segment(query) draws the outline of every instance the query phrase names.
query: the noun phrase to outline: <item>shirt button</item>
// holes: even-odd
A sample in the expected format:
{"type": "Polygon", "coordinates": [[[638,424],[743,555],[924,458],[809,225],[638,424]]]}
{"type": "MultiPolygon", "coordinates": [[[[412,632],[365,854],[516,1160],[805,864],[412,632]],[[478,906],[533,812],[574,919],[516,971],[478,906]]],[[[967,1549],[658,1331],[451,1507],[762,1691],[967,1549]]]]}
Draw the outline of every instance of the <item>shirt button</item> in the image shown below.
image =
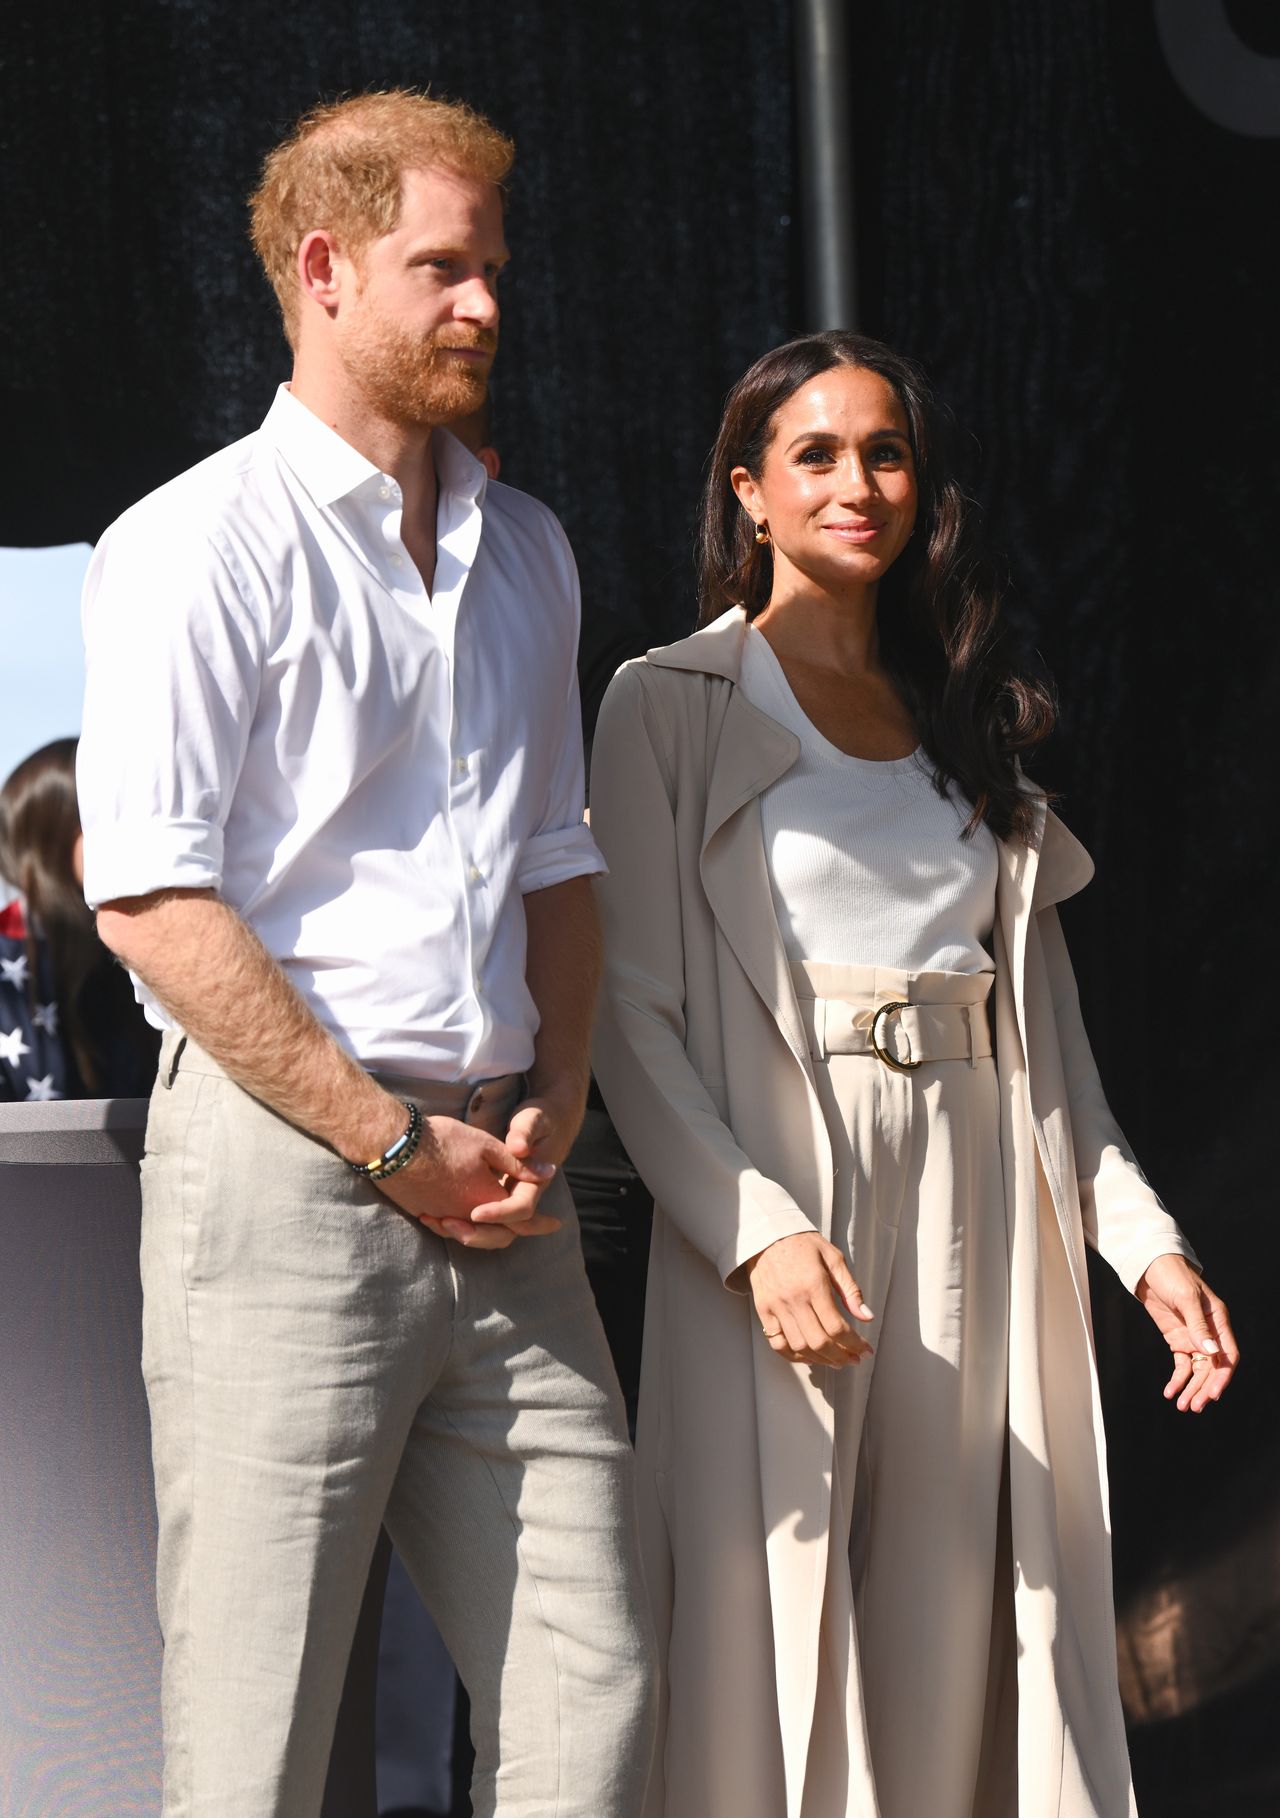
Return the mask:
{"type": "Polygon", "coordinates": [[[474,864],[470,864],[468,871],[468,876],[471,882],[476,883],[482,881],[482,871],[474,864]]]}
{"type": "Polygon", "coordinates": [[[401,568],[403,565],[404,558],[398,554],[392,554],[391,559],[391,565],[395,568],[401,568]]]}
{"type": "Polygon", "coordinates": [[[466,774],[468,769],[468,763],[465,757],[459,756],[454,761],[454,769],[456,774],[461,776],[466,774]]]}
{"type": "Polygon", "coordinates": [[[379,489],[379,497],[384,500],[391,498],[391,489],[389,485],[384,484],[379,489]]]}

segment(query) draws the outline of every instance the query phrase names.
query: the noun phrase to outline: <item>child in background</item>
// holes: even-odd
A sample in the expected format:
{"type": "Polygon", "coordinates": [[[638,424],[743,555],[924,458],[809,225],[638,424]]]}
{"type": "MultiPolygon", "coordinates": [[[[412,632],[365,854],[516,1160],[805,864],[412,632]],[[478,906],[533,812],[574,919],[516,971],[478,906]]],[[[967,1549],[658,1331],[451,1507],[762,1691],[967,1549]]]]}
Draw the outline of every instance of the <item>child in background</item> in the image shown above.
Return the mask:
{"type": "Polygon", "coordinates": [[[99,941],[82,893],[82,844],[75,788],[76,739],[67,737],[46,745],[23,761],[0,788],[0,877],[5,883],[0,911],[0,1101],[43,1101],[68,1098],[147,1096],[154,1079],[159,1037],[145,1022],[126,975],[99,941]]]}

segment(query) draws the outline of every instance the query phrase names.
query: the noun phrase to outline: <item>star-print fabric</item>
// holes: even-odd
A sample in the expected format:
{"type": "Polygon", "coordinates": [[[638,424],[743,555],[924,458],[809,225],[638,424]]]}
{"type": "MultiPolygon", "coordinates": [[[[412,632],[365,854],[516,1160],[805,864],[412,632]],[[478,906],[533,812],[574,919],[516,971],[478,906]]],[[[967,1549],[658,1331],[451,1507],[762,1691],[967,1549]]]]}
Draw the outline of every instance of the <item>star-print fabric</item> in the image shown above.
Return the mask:
{"type": "Polygon", "coordinates": [[[59,1036],[57,1006],[54,1000],[50,957],[44,942],[36,937],[37,976],[33,993],[25,921],[21,903],[14,901],[0,911],[0,1100],[27,1102],[67,1097],[68,1071],[66,1054],[59,1036]]]}

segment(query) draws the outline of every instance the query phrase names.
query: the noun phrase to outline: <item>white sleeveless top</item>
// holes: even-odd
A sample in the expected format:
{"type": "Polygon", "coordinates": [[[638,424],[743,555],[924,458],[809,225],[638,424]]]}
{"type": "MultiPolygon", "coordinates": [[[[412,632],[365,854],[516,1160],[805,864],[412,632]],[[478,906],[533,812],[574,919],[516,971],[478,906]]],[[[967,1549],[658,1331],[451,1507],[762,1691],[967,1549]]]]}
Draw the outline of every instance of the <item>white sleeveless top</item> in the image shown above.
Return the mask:
{"type": "Polygon", "coordinates": [[[790,960],[877,965],[908,971],[988,972],[994,969],[990,950],[998,869],[997,843],[985,824],[968,839],[960,838],[970,807],[954,788],[947,799],[937,793],[923,751],[899,760],[872,761],[846,755],[824,737],[803,712],[765,635],[747,626],[740,685],[749,701],[800,738],[802,752],[794,765],[759,797],[766,859],[782,939],[790,960]]]}

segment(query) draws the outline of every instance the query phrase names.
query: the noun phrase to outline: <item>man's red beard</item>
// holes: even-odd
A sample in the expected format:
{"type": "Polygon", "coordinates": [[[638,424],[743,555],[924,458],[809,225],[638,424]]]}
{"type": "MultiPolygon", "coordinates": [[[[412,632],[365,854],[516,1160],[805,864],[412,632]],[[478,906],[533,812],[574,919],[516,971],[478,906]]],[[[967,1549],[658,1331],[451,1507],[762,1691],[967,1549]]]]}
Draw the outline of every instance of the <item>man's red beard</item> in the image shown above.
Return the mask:
{"type": "Polygon", "coordinates": [[[421,427],[451,422],[472,413],[483,403],[497,338],[494,332],[482,330],[441,329],[424,336],[366,317],[349,324],[341,352],[348,371],[373,406],[387,421],[421,427]],[[489,356],[483,361],[460,359],[448,352],[450,348],[477,348],[489,356]]]}

